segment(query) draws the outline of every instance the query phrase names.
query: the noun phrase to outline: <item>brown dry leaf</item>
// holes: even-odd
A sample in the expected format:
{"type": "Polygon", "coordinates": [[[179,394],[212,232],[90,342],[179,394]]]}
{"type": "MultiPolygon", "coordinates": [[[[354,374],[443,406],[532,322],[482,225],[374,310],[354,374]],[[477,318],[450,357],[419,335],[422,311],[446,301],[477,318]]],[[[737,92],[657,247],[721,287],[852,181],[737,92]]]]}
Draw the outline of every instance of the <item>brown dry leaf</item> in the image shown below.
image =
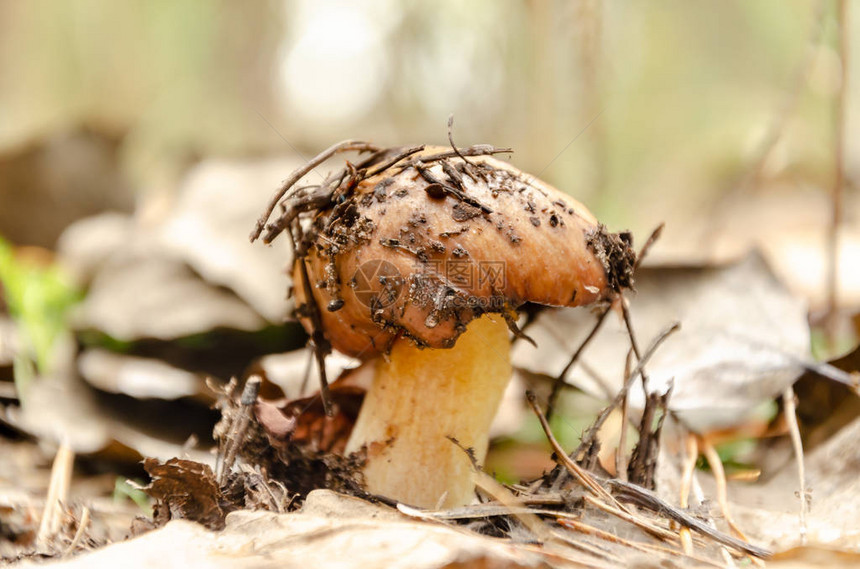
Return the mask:
{"type": "MultiPolygon", "coordinates": [[[[808,450],[826,440],[860,415],[860,394],[845,384],[825,380],[813,372],[809,371],[800,377],[793,388],[798,397],[798,417],[804,437],[804,446],[808,450]]],[[[838,369],[856,375],[855,384],[860,384],[860,348],[827,363],[838,369]]]]}
{"type": "Polygon", "coordinates": [[[376,567],[423,569],[450,567],[470,569],[545,567],[558,560],[527,545],[519,546],[438,524],[417,522],[388,509],[375,506],[361,500],[325,491],[311,492],[301,512],[290,514],[240,511],[228,514],[225,529],[217,533],[185,521],[174,521],[159,529],[127,542],[119,543],[67,561],[46,566],[69,569],[104,569],[154,567],[190,569],[199,567],[241,569],[337,568],[342,569],[376,567]]]}
{"type": "Polygon", "coordinates": [[[210,529],[219,530],[224,528],[226,512],[222,506],[223,496],[212,469],[207,465],[192,461],[173,458],[164,463],[149,458],[144,461],[144,468],[154,480],[143,490],[156,500],[153,518],[154,523],[159,526],[173,519],[183,519],[200,523],[210,529]]]}
{"type": "MultiPolygon", "coordinates": [[[[636,276],[636,294],[630,296],[632,319],[640,344],[645,345],[672,322],[681,321],[681,330],[669,337],[646,366],[651,389],[663,390],[674,380],[670,408],[696,429],[704,430],[737,424],[757,405],[776,396],[803,371],[802,361],[809,359],[809,332],[805,305],[778,282],[759,254],[754,254],[740,262],[722,267],[641,269],[636,276]]],[[[593,326],[594,317],[586,311],[557,310],[541,314],[527,333],[537,341],[537,349],[523,342],[514,347],[514,364],[529,371],[556,376],[593,326]]],[[[612,397],[621,386],[626,356],[630,343],[622,320],[611,315],[597,336],[568,375],[567,381],[598,397],[612,397]]],[[[642,408],[644,400],[642,389],[634,388],[630,393],[631,406],[642,408]]]]}

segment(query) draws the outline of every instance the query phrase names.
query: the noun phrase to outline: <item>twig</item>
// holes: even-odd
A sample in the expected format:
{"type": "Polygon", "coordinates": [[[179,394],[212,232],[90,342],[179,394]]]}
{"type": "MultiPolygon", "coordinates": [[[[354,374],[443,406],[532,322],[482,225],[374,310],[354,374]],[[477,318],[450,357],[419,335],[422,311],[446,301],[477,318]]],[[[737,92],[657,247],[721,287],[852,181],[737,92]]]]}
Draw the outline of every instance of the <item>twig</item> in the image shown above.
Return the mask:
{"type": "Polygon", "coordinates": [[[537,404],[534,393],[528,391],[526,395],[528,403],[536,415],[543,429],[546,436],[556,455],[556,459],[562,463],[580,484],[595,495],[604,499],[611,503],[616,504],[619,508],[624,509],[615,499],[615,498],[596,482],[590,474],[569,458],[564,450],[554,436],[547,420],[537,404]]]}
{"type": "Polygon", "coordinates": [[[577,456],[587,448],[593,441],[605,421],[613,410],[623,401],[636,377],[640,374],[643,367],[650,359],[661,344],[674,332],[680,329],[680,322],[675,322],[660,332],[642,356],[636,366],[627,378],[624,384],[614,400],[606,407],[600,413],[583,437],[581,443],[571,456],[577,456]]]}
{"type": "MultiPolygon", "coordinates": [[[[704,522],[670,505],[653,492],[634,484],[622,482],[618,480],[607,480],[606,483],[612,487],[619,493],[618,498],[635,504],[660,515],[664,516],[677,523],[690,528],[707,537],[721,544],[757,558],[765,559],[773,555],[770,551],[725,534],[711,527],[704,522]]],[[[671,534],[673,538],[677,539],[676,534],[671,534]]],[[[586,501],[591,497],[585,496],[586,501]]]]}
{"type": "MultiPolygon", "coordinates": [[[[633,327],[629,309],[626,299],[623,295],[619,295],[623,318],[630,340],[632,349],[638,361],[641,360],[641,354],[636,336],[633,327]]],[[[643,392],[647,397],[648,393],[648,378],[643,368],[641,374],[643,392]]]]}
{"type": "Polygon", "coordinates": [[[471,206],[479,209],[485,214],[489,214],[493,213],[493,209],[478,200],[465,194],[460,190],[449,185],[443,183],[433,175],[427,167],[420,163],[416,163],[415,168],[424,179],[431,185],[438,185],[441,190],[461,201],[471,206]]]}
{"type": "Polygon", "coordinates": [[[324,333],[319,307],[313,294],[313,289],[311,284],[305,259],[298,259],[305,298],[305,303],[312,326],[311,340],[318,367],[320,386],[320,393],[324,412],[327,417],[333,417],[331,398],[325,365],[325,358],[331,350],[330,345],[324,333]]]}
{"type": "Polygon", "coordinates": [[[75,551],[82,539],[86,529],[90,521],[90,510],[87,506],[83,506],[80,520],[75,534],[71,542],[61,557],[66,557],[75,551]]]}
{"type": "Polygon", "coordinates": [[[843,207],[845,164],[845,125],[850,62],[849,37],[849,9],[847,0],[838,0],[838,45],[840,64],[840,83],[833,116],[834,126],[833,132],[834,156],[834,177],[832,191],[832,204],[831,221],[828,236],[827,308],[826,331],[831,345],[835,340],[838,320],[839,234],[843,218],[843,207]]]}
{"type": "Polygon", "coordinates": [[[469,162],[466,158],[460,151],[455,144],[453,138],[453,129],[454,115],[450,114],[448,120],[448,140],[453,150],[462,161],[471,166],[475,165],[469,162]]]}
{"type": "MultiPolygon", "coordinates": [[[[628,400],[626,397],[622,403],[621,427],[618,446],[616,450],[615,462],[616,474],[620,479],[625,481],[628,479],[627,474],[627,462],[626,455],[628,408],[628,400]]],[[[633,353],[631,348],[628,352],[625,363],[624,378],[629,376],[631,370],[633,353]]]]}
{"type": "Polygon", "coordinates": [[[646,241],[643,245],[638,254],[634,266],[634,270],[638,269],[641,264],[648,254],[653,246],[659,239],[665,226],[665,222],[661,222],[651,233],[646,241]]]}
{"type": "Polygon", "coordinates": [[[265,211],[257,221],[254,229],[250,235],[250,241],[255,241],[260,235],[277,204],[295,183],[315,168],[337,153],[354,151],[363,152],[380,150],[376,146],[366,142],[351,140],[339,142],[328,148],[309,161],[303,166],[294,171],[282,184],[269,203],[265,211]]]}
{"type": "Polygon", "coordinates": [[[792,444],[797,462],[800,490],[799,494],[801,503],[800,506],[799,519],[801,544],[806,546],[807,540],[807,528],[808,498],[806,486],[806,482],[804,458],[804,454],[801,436],[796,414],[795,394],[793,388],[790,386],[785,389],[783,394],[784,406],[784,412],[792,444]]]}
{"type": "Polygon", "coordinates": [[[419,145],[417,146],[409,147],[400,152],[385,162],[373,168],[373,170],[367,172],[366,177],[370,178],[379,174],[392,167],[402,160],[414,154],[424,150],[425,145],[419,145]]]}
{"type": "Polygon", "coordinates": [[[711,560],[701,557],[699,557],[667,547],[647,543],[637,542],[625,539],[617,535],[600,529],[577,520],[565,517],[561,517],[557,520],[560,525],[587,535],[591,535],[609,542],[623,545],[642,552],[664,554],[685,557],[695,561],[701,564],[705,564],[716,567],[722,568],[723,566],[711,560]]]}
{"type": "Polygon", "coordinates": [[[247,381],[240,399],[240,408],[232,423],[226,438],[226,444],[223,460],[220,465],[221,469],[217,478],[219,485],[223,485],[241,446],[250,423],[252,409],[257,399],[262,381],[261,376],[253,375],[247,381]]]}
{"type": "Polygon", "coordinates": [[[613,506],[600,501],[591,496],[587,495],[583,497],[587,503],[603,511],[630,523],[652,535],[662,540],[674,543],[678,542],[678,536],[672,532],[666,529],[653,524],[642,518],[632,514],[626,509],[613,506]]]}
{"type": "MultiPolygon", "coordinates": [[[[679,504],[680,508],[685,509],[689,508],[689,496],[698,455],[698,448],[696,436],[691,433],[687,433],[685,437],[685,454],[682,469],[682,474],[680,484],[680,489],[679,504]]],[[[693,546],[689,528],[683,526],[680,531],[681,544],[684,550],[687,554],[691,554],[693,546]]]]}
{"type": "Polygon", "coordinates": [[[553,382],[546,409],[546,416],[548,420],[552,418],[560,391],[565,382],[565,377],[574,364],[588,345],[597,334],[611,308],[611,304],[609,304],[600,312],[594,326],[591,331],[582,342],[563,369],[556,377],[553,382]]]}
{"type": "Polygon", "coordinates": [[[67,500],[73,469],[75,454],[67,440],[64,440],[58,449],[53,462],[47,496],[35,542],[40,550],[47,548],[49,540],[55,536],[61,527],[62,509],[62,504],[67,500]]]}
{"type": "Polygon", "coordinates": [[[473,475],[475,480],[476,486],[494,498],[508,508],[514,517],[520,521],[536,538],[542,542],[549,541],[552,537],[552,533],[547,525],[536,515],[532,512],[521,512],[522,502],[516,498],[513,494],[502,485],[491,477],[482,471],[475,469],[473,475]]]}
{"type": "Polygon", "coordinates": [[[306,363],[303,377],[299,393],[298,393],[295,398],[302,397],[305,395],[310,377],[311,366],[312,366],[314,359],[314,349],[308,350],[308,355],[306,363]]]}

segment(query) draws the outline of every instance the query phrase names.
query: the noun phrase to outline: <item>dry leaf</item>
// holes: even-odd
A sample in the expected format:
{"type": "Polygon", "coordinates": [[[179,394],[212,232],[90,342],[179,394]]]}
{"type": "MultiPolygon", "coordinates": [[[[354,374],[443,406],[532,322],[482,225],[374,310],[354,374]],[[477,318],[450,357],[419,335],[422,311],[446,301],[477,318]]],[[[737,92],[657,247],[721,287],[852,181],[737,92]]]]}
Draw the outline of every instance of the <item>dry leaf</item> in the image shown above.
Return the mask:
{"type": "Polygon", "coordinates": [[[529,546],[519,546],[434,523],[416,522],[390,510],[371,505],[366,502],[327,491],[314,491],[300,512],[291,514],[240,511],[227,515],[225,529],[216,533],[186,521],[174,521],[161,528],[129,541],[112,545],[67,561],[43,566],[71,569],[102,569],[158,567],[169,569],[218,568],[241,569],[336,568],[340,569],[376,567],[419,569],[454,567],[462,569],[502,569],[526,567],[548,567],[553,558],[529,546]]]}
{"type": "Polygon", "coordinates": [[[156,229],[158,241],[171,256],[180,258],[187,263],[208,282],[230,288],[245,302],[272,323],[280,323],[291,307],[286,299],[285,270],[291,259],[290,245],[285,241],[273,243],[270,247],[251,247],[247,234],[258,216],[260,204],[266,202],[273,188],[278,186],[285,174],[294,170],[299,164],[286,160],[264,160],[248,162],[210,160],[197,165],[190,171],[166,220],[156,229]]]}

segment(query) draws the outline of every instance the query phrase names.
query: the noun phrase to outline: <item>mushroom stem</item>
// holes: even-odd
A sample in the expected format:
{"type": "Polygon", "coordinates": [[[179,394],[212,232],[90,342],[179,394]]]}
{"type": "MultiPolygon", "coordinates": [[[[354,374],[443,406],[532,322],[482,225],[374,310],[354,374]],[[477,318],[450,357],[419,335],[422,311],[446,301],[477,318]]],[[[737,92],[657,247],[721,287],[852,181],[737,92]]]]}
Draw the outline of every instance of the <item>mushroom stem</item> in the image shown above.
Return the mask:
{"type": "Polygon", "coordinates": [[[396,341],[387,361],[378,361],[373,385],[367,394],[346,449],[350,453],[366,447],[367,461],[363,471],[368,491],[423,508],[450,508],[466,505],[474,499],[474,485],[470,458],[448,438],[453,436],[463,447],[473,450],[475,459],[482,464],[488,447],[488,432],[511,374],[509,329],[501,316],[487,314],[471,322],[451,349],[421,349],[405,338],[396,341]]]}

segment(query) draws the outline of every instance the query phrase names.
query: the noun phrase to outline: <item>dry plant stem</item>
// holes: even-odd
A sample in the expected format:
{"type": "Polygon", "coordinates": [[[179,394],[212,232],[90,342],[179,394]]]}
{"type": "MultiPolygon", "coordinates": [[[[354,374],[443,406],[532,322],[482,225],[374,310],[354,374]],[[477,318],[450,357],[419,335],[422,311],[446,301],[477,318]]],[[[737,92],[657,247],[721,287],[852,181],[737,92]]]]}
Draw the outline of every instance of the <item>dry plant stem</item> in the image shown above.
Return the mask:
{"type": "Polygon", "coordinates": [[[90,521],[90,509],[84,505],[76,532],[70,544],[61,557],[66,557],[75,551],[79,545],[88,526],[90,521]]]}
{"type": "Polygon", "coordinates": [[[654,244],[658,241],[662,234],[662,232],[665,227],[665,222],[661,222],[651,233],[639,252],[634,266],[634,270],[638,269],[650,251],[654,244]]]}
{"type": "Polygon", "coordinates": [[[614,400],[605,408],[602,411],[583,437],[580,446],[570,455],[574,457],[578,456],[592,443],[594,438],[610,414],[626,397],[633,382],[640,373],[644,366],[650,359],[658,348],[666,338],[674,332],[680,329],[680,323],[676,322],[660,332],[646,351],[633,370],[627,377],[625,383],[614,400]]]}
{"type": "Polygon", "coordinates": [[[603,511],[619,518],[632,524],[655,537],[671,543],[678,543],[678,536],[673,532],[650,523],[643,518],[634,515],[622,509],[605,503],[598,500],[592,496],[587,495],[583,497],[587,503],[603,511]]]}
{"type": "Polygon", "coordinates": [[[541,411],[532,392],[527,392],[527,400],[539,420],[546,436],[556,455],[556,459],[561,462],[574,478],[584,487],[595,495],[612,503],[622,510],[626,509],[614,499],[612,495],[596,482],[590,474],[569,458],[567,454],[555,438],[553,434],[546,418],[541,411]]]}
{"type": "Polygon", "coordinates": [[[773,554],[767,549],[754,545],[718,531],[711,525],[667,503],[654,493],[637,485],[610,479],[605,482],[613,488],[621,501],[630,502],[695,531],[705,537],[739,552],[758,558],[768,558],[773,554]]]}
{"type": "Polygon", "coordinates": [[[802,546],[807,544],[807,521],[808,507],[803,446],[796,413],[795,393],[790,385],[783,393],[784,407],[784,412],[797,462],[800,491],[799,532],[802,546]]]}
{"type": "Polygon", "coordinates": [[[600,313],[594,326],[588,335],[579,346],[563,369],[554,380],[548,400],[546,411],[546,415],[547,419],[551,419],[561,390],[565,382],[565,377],[569,371],[585,349],[596,335],[606,318],[611,308],[611,304],[605,307],[600,313]]]}
{"type": "Polygon", "coordinates": [[[833,118],[834,124],[833,134],[834,154],[834,176],[832,192],[832,203],[831,220],[828,233],[827,314],[826,329],[830,343],[834,345],[837,329],[838,293],[839,235],[843,214],[844,175],[845,165],[845,130],[847,97],[850,63],[849,52],[849,9],[847,0],[838,0],[838,44],[840,63],[840,81],[833,118]]]}
{"type": "MultiPolygon", "coordinates": [[[[682,474],[680,487],[679,506],[683,509],[689,508],[689,496],[692,486],[693,476],[698,455],[698,447],[695,435],[689,433],[685,438],[685,454],[682,469],[682,474]]],[[[685,553],[691,554],[693,549],[692,537],[689,528],[683,526],[680,531],[681,542],[685,553]]]]}
{"type": "Polygon", "coordinates": [[[255,227],[250,236],[252,242],[258,239],[277,204],[296,183],[315,168],[337,153],[356,151],[361,152],[379,150],[376,146],[366,142],[349,140],[338,143],[325,150],[290,175],[283,183],[271,200],[263,214],[257,221],[255,227]]]}
{"type": "Polygon", "coordinates": [[[686,557],[698,563],[715,567],[724,567],[720,564],[708,559],[683,553],[674,549],[648,543],[644,543],[627,540],[614,534],[570,518],[558,518],[558,523],[563,526],[578,532],[632,548],[647,553],[654,553],[686,557]]]}
{"type": "MultiPolygon", "coordinates": [[[[641,361],[642,357],[633,327],[627,300],[623,295],[620,295],[620,303],[625,324],[631,343],[631,347],[637,359],[641,361]]],[[[648,378],[643,367],[640,373],[642,381],[643,391],[646,397],[648,396],[648,378]]]]}
{"type": "Polygon", "coordinates": [[[475,496],[470,458],[448,439],[453,436],[463,447],[473,450],[474,461],[482,462],[487,450],[489,428],[511,374],[507,325],[500,315],[485,315],[471,323],[452,349],[421,349],[405,338],[395,341],[387,361],[378,361],[373,384],[365,399],[346,449],[349,454],[366,446],[367,462],[363,471],[367,490],[417,507],[434,508],[444,494],[441,507],[450,508],[469,504],[475,496]]]}
{"type": "Polygon", "coordinates": [[[718,503],[721,511],[729,527],[736,536],[744,541],[748,541],[745,535],[735,523],[730,513],[727,495],[727,487],[725,474],[721,460],[713,444],[706,437],[699,437],[698,443],[713,473],[716,485],[718,503]]]}
{"type": "Polygon", "coordinates": [[[62,503],[67,502],[69,488],[71,480],[75,455],[67,441],[63,441],[56,454],[53,462],[47,496],[36,538],[37,549],[45,549],[61,527],[63,512],[62,503]]]}
{"type": "Polygon", "coordinates": [[[508,508],[517,519],[527,528],[533,533],[536,538],[542,542],[546,542],[552,538],[552,533],[547,525],[536,515],[532,513],[515,513],[523,506],[522,502],[500,483],[485,473],[476,469],[474,472],[476,486],[484,492],[508,508]]]}
{"type": "MultiPolygon", "coordinates": [[[[601,561],[610,563],[610,565],[602,565],[592,564],[580,559],[562,558],[568,562],[575,562],[579,567],[598,568],[612,568],[624,566],[624,559],[620,556],[615,554],[604,548],[584,542],[583,540],[574,538],[561,531],[555,530],[553,534],[557,541],[579,552],[593,557],[601,561]]],[[[541,550],[547,550],[546,545],[541,550]]]]}
{"type": "Polygon", "coordinates": [[[224,483],[227,475],[232,467],[240,447],[243,443],[251,418],[251,411],[259,393],[262,380],[260,376],[254,375],[248,379],[242,393],[240,402],[241,406],[241,411],[234,421],[227,436],[225,451],[220,466],[220,470],[217,478],[219,485],[224,483]]]}
{"type": "MultiPolygon", "coordinates": [[[[622,410],[621,427],[618,446],[616,450],[616,458],[615,462],[616,470],[616,476],[623,481],[627,481],[627,457],[626,453],[627,433],[628,409],[628,401],[626,397],[622,403],[622,410]]],[[[624,378],[629,377],[632,364],[632,349],[628,351],[625,363],[624,378]]]]}
{"type": "Polygon", "coordinates": [[[330,346],[323,330],[319,313],[319,307],[313,295],[306,262],[303,258],[299,263],[303,288],[305,292],[306,301],[305,305],[309,311],[313,326],[311,337],[312,347],[317,363],[320,385],[320,394],[325,415],[329,418],[333,416],[330,392],[325,365],[325,358],[330,352],[330,346]]]}

